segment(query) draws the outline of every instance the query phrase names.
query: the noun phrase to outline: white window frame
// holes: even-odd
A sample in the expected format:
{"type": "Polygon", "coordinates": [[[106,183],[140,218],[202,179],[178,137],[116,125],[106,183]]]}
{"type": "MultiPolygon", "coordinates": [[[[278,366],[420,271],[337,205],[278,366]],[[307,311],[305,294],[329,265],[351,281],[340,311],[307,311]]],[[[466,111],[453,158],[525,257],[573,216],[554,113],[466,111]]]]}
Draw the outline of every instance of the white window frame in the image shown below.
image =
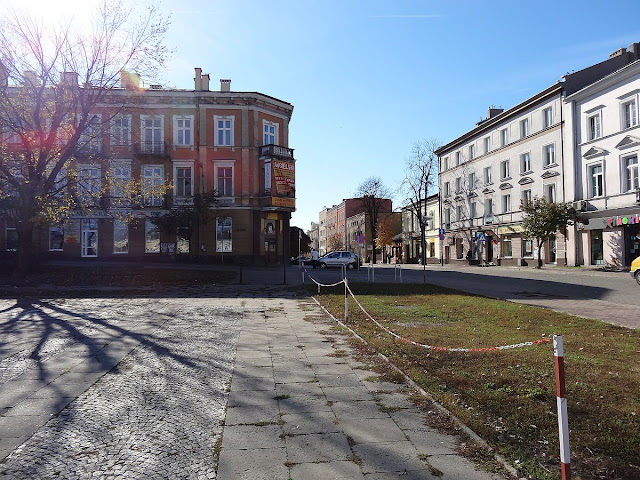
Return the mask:
{"type": "Polygon", "coordinates": [[[510,172],[510,164],[509,159],[505,159],[500,162],[500,170],[501,180],[511,179],[510,172]]]}
{"type": "Polygon", "coordinates": [[[513,244],[512,240],[513,240],[511,235],[504,235],[502,236],[501,247],[501,254],[502,258],[512,258],[513,256],[513,244]],[[510,252],[506,255],[507,246],[507,244],[510,252]]]}
{"type": "MultiPolygon", "coordinates": [[[[127,221],[118,219],[117,218],[113,220],[113,253],[118,255],[123,254],[128,254],[129,250],[129,224],[127,221]],[[118,248],[117,243],[120,239],[117,238],[117,231],[121,232],[126,231],[126,246],[118,248]]],[[[146,245],[146,229],[145,231],[145,247],[146,245]]]]}
{"type": "Polygon", "coordinates": [[[543,168],[547,167],[556,166],[557,164],[555,158],[555,143],[551,143],[543,146],[542,149],[542,154],[543,168]]]}
{"type": "Polygon", "coordinates": [[[470,207],[470,218],[472,219],[476,217],[477,215],[477,206],[475,201],[470,201],[469,205],[470,207]]]}
{"type": "Polygon", "coordinates": [[[530,152],[525,152],[520,155],[520,165],[521,175],[524,175],[531,172],[531,157],[530,152]]]}
{"type": "Polygon", "coordinates": [[[456,166],[459,166],[461,163],[461,152],[459,151],[458,150],[455,154],[456,162],[456,166]]]}
{"type": "Polygon", "coordinates": [[[470,172],[468,175],[468,186],[469,190],[471,190],[475,189],[476,185],[476,177],[475,172],[470,172]]]}
{"type": "Polygon", "coordinates": [[[489,197],[491,198],[486,198],[484,202],[484,215],[485,217],[491,215],[493,215],[493,198],[489,197]]]}
{"type": "Polygon", "coordinates": [[[532,190],[530,189],[523,189],[521,193],[521,201],[524,206],[525,206],[531,203],[533,198],[532,195],[532,190]]]}
{"type": "Polygon", "coordinates": [[[484,176],[484,181],[486,185],[492,184],[492,166],[489,166],[485,167],[483,172],[484,176]]]}
{"type": "Polygon", "coordinates": [[[522,238],[522,257],[525,258],[533,258],[534,254],[534,243],[532,239],[524,238],[522,238]],[[530,250],[527,250],[528,247],[525,245],[530,245],[530,250]]]}
{"type": "Polygon", "coordinates": [[[543,185],[544,198],[546,198],[549,203],[554,203],[557,201],[557,197],[556,184],[554,183],[547,183],[543,185]]]}
{"type": "Polygon", "coordinates": [[[525,138],[530,135],[529,134],[530,131],[529,126],[529,118],[525,118],[520,121],[520,134],[521,138],[525,138]]]}
{"type": "Polygon", "coordinates": [[[268,145],[270,144],[279,145],[279,123],[267,120],[263,120],[262,127],[263,145],[268,145]],[[267,131],[268,128],[272,128],[274,129],[273,133],[267,131]],[[273,137],[273,141],[267,142],[268,137],[273,137]]]}
{"type": "Polygon", "coordinates": [[[218,192],[218,196],[225,198],[231,198],[235,197],[235,160],[214,160],[214,189],[218,192]],[[231,168],[231,195],[221,195],[218,191],[218,180],[219,182],[218,173],[218,168],[231,168]]]}
{"type": "Polygon", "coordinates": [[[545,129],[551,127],[553,124],[553,107],[549,106],[551,107],[544,108],[542,111],[543,123],[543,128],[545,129]]]}
{"type": "Polygon", "coordinates": [[[621,102],[620,106],[621,118],[621,130],[633,127],[638,125],[638,116],[637,107],[638,105],[635,97],[633,98],[628,98],[621,102]]]}
{"type": "Polygon", "coordinates": [[[633,154],[628,154],[622,157],[622,169],[624,173],[623,176],[623,192],[635,192],[636,188],[640,188],[639,180],[640,180],[639,174],[640,162],[638,159],[638,152],[634,152],[633,154]],[[629,160],[633,158],[637,159],[634,164],[630,164],[629,160]]]}
{"type": "Polygon", "coordinates": [[[177,198],[192,198],[195,192],[194,177],[194,159],[189,161],[173,161],[173,196],[177,198]],[[185,194],[179,195],[179,191],[178,172],[179,169],[184,169],[189,167],[190,171],[190,176],[189,180],[190,184],[190,194],[185,194]]]}
{"type": "Polygon", "coordinates": [[[444,171],[448,170],[448,163],[449,157],[447,156],[442,159],[442,170],[440,171],[444,171]]]}
{"type": "Polygon", "coordinates": [[[194,115],[173,115],[173,145],[181,147],[192,147],[194,144],[194,115]],[[185,134],[188,133],[189,138],[185,141],[185,134]],[[185,122],[189,121],[189,126],[185,126],[185,122]]]}
{"type": "Polygon", "coordinates": [[[588,184],[588,188],[589,198],[597,198],[605,196],[604,189],[604,176],[603,163],[599,162],[587,166],[588,184]],[[595,169],[599,168],[601,170],[596,173],[595,169]],[[595,179],[597,182],[594,186],[594,181],[595,179]]]}
{"type": "Polygon", "coordinates": [[[458,222],[462,222],[463,220],[462,205],[456,205],[456,221],[458,222]]]}
{"type": "Polygon", "coordinates": [[[150,154],[157,153],[164,153],[164,115],[140,115],[140,146],[141,152],[150,154]],[[150,140],[147,140],[147,132],[148,130],[152,131],[150,140]],[[155,121],[160,120],[160,126],[155,125],[155,121]],[[152,122],[152,125],[144,125],[148,121],[152,122]]]}
{"type": "Polygon", "coordinates": [[[508,128],[505,128],[500,130],[500,134],[501,146],[504,146],[508,145],[509,141],[509,132],[508,128]]]}
{"type": "Polygon", "coordinates": [[[587,116],[586,120],[587,134],[588,140],[591,141],[602,137],[602,115],[598,112],[587,116]]]}
{"type": "Polygon", "coordinates": [[[450,188],[450,182],[448,181],[446,182],[444,182],[444,195],[445,197],[449,197],[451,193],[450,188]]]}
{"type": "Polygon", "coordinates": [[[111,146],[131,146],[131,114],[118,114],[111,120],[111,131],[110,142],[111,146]]]}
{"type": "Polygon", "coordinates": [[[460,193],[462,190],[462,177],[456,177],[455,182],[455,186],[456,188],[455,193],[460,193]]]}
{"type": "Polygon", "coordinates": [[[113,187],[111,192],[114,198],[124,198],[125,196],[121,184],[125,184],[131,182],[132,176],[132,172],[131,168],[132,160],[128,159],[116,159],[111,162],[111,171],[113,187]]]}
{"type": "Polygon", "coordinates": [[[488,136],[484,138],[484,141],[485,153],[489,153],[491,150],[491,138],[492,137],[488,136]]]}
{"type": "MultiPolygon", "coordinates": [[[[214,147],[234,147],[235,120],[235,116],[224,116],[214,115],[214,147]],[[225,132],[229,132],[228,138],[222,138],[222,143],[220,137],[220,131],[225,132]],[[230,121],[230,126],[227,128],[226,126],[220,127],[219,122],[223,122],[225,121],[230,121]]],[[[227,136],[223,134],[225,137],[227,136]]]]}
{"type": "Polygon", "coordinates": [[[469,154],[469,160],[473,160],[475,157],[475,144],[471,144],[468,148],[469,154]]]}
{"type": "Polygon", "coordinates": [[[78,144],[79,150],[92,153],[99,152],[101,151],[102,143],[102,114],[93,114],[88,120],[84,130],[82,131],[78,140],[78,144]]]}
{"type": "Polygon", "coordinates": [[[216,252],[224,253],[233,251],[233,217],[216,217],[216,252]],[[228,232],[228,238],[226,238],[225,232],[228,232]]]}
{"type": "Polygon", "coordinates": [[[164,193],[160,196],[156,196],[153,191],[150,194],[146,192],[147,188],[147,178],[154,179],[159,178],[160,182],[154,182],[151,186],[154,191],[158,185],[165,186],[165,178],[164,165],[156,164],[145,164],[141,166],[142,193],[143,197],[143,204],[147,206],[156,207],[161,207],[164,202],[164,193]],[[156,178],[155,173],[152,177],[145,174],[145,169],[160,169],[160,176],[156,178]]]}
{"type": "Polygon", "coordinates": [[[100,196],[101,188],[101,170],[100,165],[86,164],[79,164],[77,167],[77,177],[76,190],[78,199],[84,206],[92,206],[97,205],[100,196]],[[84,177],[82,173],[86,171],[96,172],[95,177],[92,173],[91,177],[84,177]],[[91,180],[88,183],[87,180],[91,180]]]}
{"type": "Polygon", "coordinates": [[[508,213],[512,211],[511,204],[511,195],[512,194],[508,193],[502,195],[502,213],[504,214],[508,213]]]}

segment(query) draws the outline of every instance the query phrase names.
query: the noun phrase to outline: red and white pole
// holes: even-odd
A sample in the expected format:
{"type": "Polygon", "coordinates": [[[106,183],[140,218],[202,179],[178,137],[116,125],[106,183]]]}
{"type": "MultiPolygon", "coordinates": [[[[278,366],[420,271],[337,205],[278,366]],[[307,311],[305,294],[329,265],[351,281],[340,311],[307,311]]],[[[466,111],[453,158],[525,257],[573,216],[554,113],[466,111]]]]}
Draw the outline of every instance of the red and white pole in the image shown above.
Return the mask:
{"type": "Polygon", "coordinates": [[[561,335],[554,335],[553,339],[554,349],[555,371],[557,398],[557,404],[559,431],[560,452],[561,466],[561,476],[562,480],[571,480],[570,460],[569,433],[566,398],[564,361],[563,344],[563,340],[561,335]]]}
{"type": "Polygon", "coordinates": [[[343,281],[344,281],[345,289],[345,307],[344,320],[346,324],[348,321],[348,281],[346,277],[345,277],[343,281]]]}

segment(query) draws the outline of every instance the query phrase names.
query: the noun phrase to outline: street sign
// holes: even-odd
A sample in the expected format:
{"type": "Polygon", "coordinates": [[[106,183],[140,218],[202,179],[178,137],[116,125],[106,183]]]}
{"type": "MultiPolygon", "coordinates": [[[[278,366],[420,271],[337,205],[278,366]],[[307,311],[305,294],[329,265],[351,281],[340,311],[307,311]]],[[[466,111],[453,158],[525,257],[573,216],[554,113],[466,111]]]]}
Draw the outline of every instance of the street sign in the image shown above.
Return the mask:
{"type": "Polygon", "coordinates": [[[486,237],[484,233],[479,233],[478,236],[477,240],[480,242],[484,242],[486,241],[486,237]]]}
{"type": "Polygon", "coordinates": [[[365,238],[363,234],[358,234],[360,235],[357,235],[356,239],[359,244],[363,244],[365,242],[365,238]]]}

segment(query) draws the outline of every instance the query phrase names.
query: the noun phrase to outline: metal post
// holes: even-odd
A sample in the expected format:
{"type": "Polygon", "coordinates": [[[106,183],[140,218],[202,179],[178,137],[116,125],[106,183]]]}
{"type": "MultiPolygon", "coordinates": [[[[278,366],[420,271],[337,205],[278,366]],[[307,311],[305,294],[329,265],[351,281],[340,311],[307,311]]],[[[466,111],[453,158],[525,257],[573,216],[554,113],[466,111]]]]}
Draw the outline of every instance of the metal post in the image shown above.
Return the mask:
{"type": "Polygon", "coordinates": [[[554,335],[553,339],[554,349],[555,371],[557,398],[557,404],[560,448],[561,470],[561,476],[562,480],[571,480],[570,460],[569,433],[566,397],[564,364],[563,345],[563,340],[561,335],[554,335]]]}
{"type": "Polygon", "coordinates": [[[345,307],[344,320],[346,324],[348,321],[348,282],[347,278],[344,278],[345,292],[345,307]]]}

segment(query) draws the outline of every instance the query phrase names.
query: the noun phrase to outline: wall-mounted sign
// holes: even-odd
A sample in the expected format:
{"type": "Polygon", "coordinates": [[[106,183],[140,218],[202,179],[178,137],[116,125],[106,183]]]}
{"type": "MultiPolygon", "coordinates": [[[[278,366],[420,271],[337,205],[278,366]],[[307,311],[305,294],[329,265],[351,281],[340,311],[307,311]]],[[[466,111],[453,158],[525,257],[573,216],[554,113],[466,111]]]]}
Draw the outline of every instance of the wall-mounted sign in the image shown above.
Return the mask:
{"type": "Polygon", "coordinates": [[[281,197],[271,197],[271,202],[272,206],[275,206],[287,208],[295,208],[295,199],[293,198],[281,197]]]}
{"type": "Polygon", "coordinates": [[[606,224],[608,228],[618,227],[626,225],[640,224],[640,215],[633,215],[631,216],[626,216],[622,217],[610,218],[606,220],[606,224]]]}
{"type": "Polygon", "coordinates": [[[282,193],[293,192],[295,188],[295,164],[291,162],[276,161],[272,161],[273,169],[273,174],[275,178],[276,188],[277,193],[282,193]]]}

